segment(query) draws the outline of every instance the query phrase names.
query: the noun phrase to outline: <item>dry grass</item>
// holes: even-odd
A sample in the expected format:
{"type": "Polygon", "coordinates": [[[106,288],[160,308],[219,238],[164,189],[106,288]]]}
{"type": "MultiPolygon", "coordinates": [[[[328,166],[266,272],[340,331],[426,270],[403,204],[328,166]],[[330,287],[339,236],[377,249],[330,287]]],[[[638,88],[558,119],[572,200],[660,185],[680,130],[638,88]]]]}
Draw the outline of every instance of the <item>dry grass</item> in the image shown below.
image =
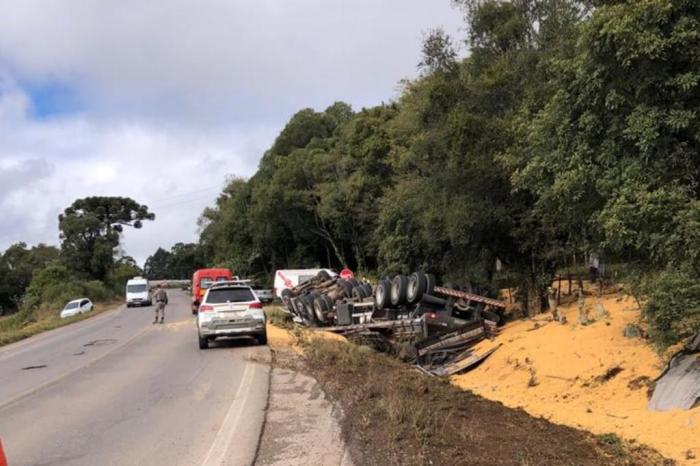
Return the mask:
{"type": "Polygon", "coordinates": [[[21,311],[15,314],[0,319],[0,346],[6,345],[32,336],[36,334],[86,319],[106,311],[114,308],[123,303],[119,300],[115,300],[104,302],[96,303],[92,311],[86,314],[79,315],[64,319],[59,318],[60,310],[42,309],[38,309],[30,312],[26,311],[21,311]]]}
{"type": "Polygon", "coordinates": [[[269,322],[274,325],[281,328],[290,329],[293,327],[293,323],[291,315],[283,310],[277,306],[266,306],[264,309],[266,315],[269,322]]]}

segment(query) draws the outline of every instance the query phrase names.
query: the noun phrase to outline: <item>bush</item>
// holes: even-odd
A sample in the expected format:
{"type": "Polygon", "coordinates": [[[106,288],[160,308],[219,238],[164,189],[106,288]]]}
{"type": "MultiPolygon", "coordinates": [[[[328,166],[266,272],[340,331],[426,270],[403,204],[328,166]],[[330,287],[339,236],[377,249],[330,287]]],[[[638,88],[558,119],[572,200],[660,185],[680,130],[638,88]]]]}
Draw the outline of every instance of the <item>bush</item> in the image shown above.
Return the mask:
{"type": "Polygon", "coordinates": [[[645,276],[633,286],[633,292],[642,303],[643,315],[649,326],[649,335],[651,339],[661,350],[691,336],[700,329],[700,283],[695,275],[690,271],[679,269],[669,269],[645,276]]]}
{"type": "Polygon", "coordinates": [[[55,308],[60,308],[68,301],[79,298],[86,297],[94,301],[100,301],[115,297],[115,292],[107,287],[101,282],[96,280],[90,281],[81,280],[71,273],[65,266],[58,264],[52,264],[35,274],[28,288],[23,301],[23,308],[35,308],[39,306],[55,308]]]}

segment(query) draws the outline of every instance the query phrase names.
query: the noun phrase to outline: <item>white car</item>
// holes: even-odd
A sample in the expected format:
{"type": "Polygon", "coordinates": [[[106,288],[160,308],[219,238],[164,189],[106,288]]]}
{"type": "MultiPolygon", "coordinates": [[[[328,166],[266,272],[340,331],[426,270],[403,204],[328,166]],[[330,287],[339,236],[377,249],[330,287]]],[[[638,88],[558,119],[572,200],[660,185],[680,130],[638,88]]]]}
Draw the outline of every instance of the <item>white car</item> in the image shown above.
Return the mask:
{"type": "Polygon", "coordinates": [[[81,298],[68,302],[60,314],[60,318],[66,318],[85,313],[90,312],[93,308],[93,303],[89,299],[85,298],[81,298]]]}
{"type": "Polygon", "coordinates": [[[207,349],[210,341],[220,337],[228,337],[247,336],[255,338],[262,345],[267,345],[266,318],[262,308],[262,304],[250,286],[240,284],[240,282],[231,281],[213,284],[207,291],[199,307],[196,319],[198,333],[199,349],[207,349]]]}

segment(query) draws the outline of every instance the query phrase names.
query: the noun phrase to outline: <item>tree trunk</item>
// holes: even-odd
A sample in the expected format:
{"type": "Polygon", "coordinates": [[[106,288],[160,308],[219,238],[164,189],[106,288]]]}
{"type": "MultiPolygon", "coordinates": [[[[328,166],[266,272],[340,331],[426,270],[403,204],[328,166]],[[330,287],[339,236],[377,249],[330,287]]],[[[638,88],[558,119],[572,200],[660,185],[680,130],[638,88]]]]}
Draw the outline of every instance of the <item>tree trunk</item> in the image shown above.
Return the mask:
{"type": "Polygon", "coordinates": [[[537,280],[535,276],[529,276],[527,283],[527,314],[530,318],[540,313],[542,309],[542,300],[541,291],[538,284],[537,280]]]}

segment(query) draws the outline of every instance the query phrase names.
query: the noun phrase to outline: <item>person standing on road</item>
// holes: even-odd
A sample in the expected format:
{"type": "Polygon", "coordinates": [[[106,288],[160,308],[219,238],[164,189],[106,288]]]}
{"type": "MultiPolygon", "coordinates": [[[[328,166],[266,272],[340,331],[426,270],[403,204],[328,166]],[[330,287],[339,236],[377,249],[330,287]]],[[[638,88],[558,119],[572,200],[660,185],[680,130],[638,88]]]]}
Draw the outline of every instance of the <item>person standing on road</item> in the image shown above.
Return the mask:
{"type": "Polygon", "coordinates": [[[155,315],[155,319],[153,322],[153,324],[160,322],[162,325],[164,321],[164,316],[165,308],[168,303],[168,297],[164,287],[164,284],[160,284],[154,296],[156,302],[155,315]],[[160,319],[158,318],[160,313],[160,319]]]}

